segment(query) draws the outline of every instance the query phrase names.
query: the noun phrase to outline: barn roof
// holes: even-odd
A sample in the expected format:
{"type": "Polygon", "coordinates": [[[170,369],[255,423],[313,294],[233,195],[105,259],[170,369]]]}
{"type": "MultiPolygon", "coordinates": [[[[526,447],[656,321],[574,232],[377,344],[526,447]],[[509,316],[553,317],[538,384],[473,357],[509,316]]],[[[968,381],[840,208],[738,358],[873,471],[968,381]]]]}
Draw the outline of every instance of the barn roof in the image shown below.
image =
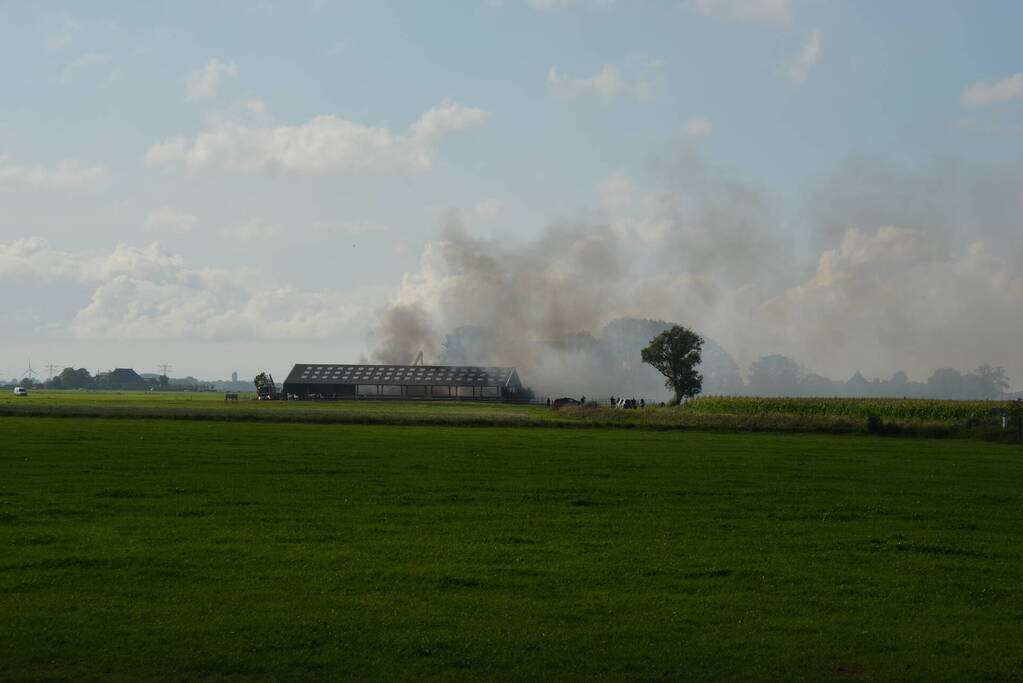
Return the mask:
{"type": "Polygon", "coordinates": [[[515,367],[471,366],[333,364],[296,364],[285,380],[285,384],[360,384],[422,386],[434,385],[439,386],[494,386],[509,387],[518,385],[519,381],[515,367]]]}
{"type": "Polygon", "coordinates": [[[144,384],[145,380],[132,368],[116,368],[108,373],[110,379],[115,380],[119,382],[126,383],[144,384]]]}

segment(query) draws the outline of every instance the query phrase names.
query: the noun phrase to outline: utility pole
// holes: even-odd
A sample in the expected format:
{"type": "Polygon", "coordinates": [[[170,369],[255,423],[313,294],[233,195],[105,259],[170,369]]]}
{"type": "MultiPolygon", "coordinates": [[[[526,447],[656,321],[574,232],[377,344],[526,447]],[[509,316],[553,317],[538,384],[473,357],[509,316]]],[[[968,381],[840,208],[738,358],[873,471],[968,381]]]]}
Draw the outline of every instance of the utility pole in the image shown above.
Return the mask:
{"type": "Polygon", "coordinates": [[[161,375],[169,377],[169,372],[172,368],[172,366],[168,364],[162,364],[157,366],[161,371],[161,375]]]}
{"type": "Polygon", "coordinates": [[[48,372],[48,381],[53,379],[54,372],[59,366],[55,364],[51,363],[45,366],[48,372]]]}

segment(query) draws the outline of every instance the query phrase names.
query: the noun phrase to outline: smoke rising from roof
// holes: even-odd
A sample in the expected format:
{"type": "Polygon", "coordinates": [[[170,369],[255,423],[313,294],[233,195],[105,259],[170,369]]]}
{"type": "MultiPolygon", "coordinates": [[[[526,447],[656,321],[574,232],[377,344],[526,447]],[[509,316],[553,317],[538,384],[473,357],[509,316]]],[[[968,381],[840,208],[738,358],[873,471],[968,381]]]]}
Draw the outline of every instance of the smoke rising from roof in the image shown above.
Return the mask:
{"type": "Polygon", "coordinates": [[[378,342],[373,352],[373,360],[381,363],[398,365],[411,363],[417,354],[421,351],[432,356],[436,354],[436,335],[430,326],[426,313],[416,304],[392,306],[381,313],[376,320],[374,332],[378,342]]]}

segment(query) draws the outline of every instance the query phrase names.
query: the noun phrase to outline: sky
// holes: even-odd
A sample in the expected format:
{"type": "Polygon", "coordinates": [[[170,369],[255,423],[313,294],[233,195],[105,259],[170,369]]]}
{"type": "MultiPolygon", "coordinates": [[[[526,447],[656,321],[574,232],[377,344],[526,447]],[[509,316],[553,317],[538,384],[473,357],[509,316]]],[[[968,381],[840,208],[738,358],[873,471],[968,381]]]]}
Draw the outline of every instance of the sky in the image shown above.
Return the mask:
{"type": "Polygon", "coordinates": [[[534,342],[572,331],[595,334],[614,317],[636,316],[679,321],[720,342],[744,368],[761,355],[785,352],[809,370],[843,379],[857,370],[872,378],[903,370],[919,381],[939,367],[1005,366],[1015,388],[1023,387],[1023,155],[1023,53],[1017,41],[1023,6],[1015,1],[683,0],[248,1],[0,3],[0,271],[0,377],[20,377],[28,367],[126,368],[216,379],[268,370],[283,376],[295,362],[353,362],[380,357],[382,321],[397,307],[423,315],[428,356],[458,324],[498,325],[505,307],[520,309],[514,333],[534,342]]]}

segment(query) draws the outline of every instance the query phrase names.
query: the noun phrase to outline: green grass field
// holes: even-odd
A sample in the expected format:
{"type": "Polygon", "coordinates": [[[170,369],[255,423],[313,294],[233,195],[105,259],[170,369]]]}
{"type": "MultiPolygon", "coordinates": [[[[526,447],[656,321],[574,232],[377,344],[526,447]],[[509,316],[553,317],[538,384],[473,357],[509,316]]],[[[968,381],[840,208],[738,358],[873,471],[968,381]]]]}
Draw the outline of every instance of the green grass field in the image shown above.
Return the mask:
{"type": "Polygon", "coordinates": [[[369,423],[389,424],[408,423],[443,424],[469,424],[506,423],[512,425],[543,424],[566,420],[543,406],[466,402],[352,400],[333,402],[303,401],[256,401],[254,393],[241,393],[239,402],[225,402],[223,393],[168,392],[37,391],[25,399],[8,395],[0,396],[0,415],[123,417],[249,421],[369,423]]]}
{"type": "Polygon", "coordinates": [[[378,426],[87,418],[1,417],[0,430],[0,678],[36,680],[240,679],[469,680],[513,679],[740,680],[1020,680],[1023,676],[1023,451],[1018,447],[972,441],[604,429],[378,426]]]}
{"type": "Polygon", "coordinates": [[[1010,401],[858,398],[770,398],[709,396],[696,398],[685,405],[687,410],[703,413],[721,413],[757,415],[776,414],[827,416],[866,417],[872,414],[887,419],[950,421],[964,421],[972,417],[978,420],[999,421],[991,412],[993,408],[1008,409],[1010,401]]]}
{"type": "Polygon", "coordinates": [[[255,393],[240,393],[238,402],[225,402],[223,393],[209,392],[137,392],[34,390],[27,399],[4,394],[0,398],[0,407],[34,407],[100,409],[141,409],[150,408],[172,416],[177,411],[202,411],[213,416],[221,412],[238,413],[257,409],[266,413],[286,415],[295,414],[326,414],[342,412],[393,414],[418,414],[434,412],[439,408],[449,414],[461,415],[550,414],[546,407],[454,401],[395,401],[353,400],[333,402],[305,401],[255,401],[255,393]]]}
{"type": "MultiPolygon", "coordinates": [[[[866,401],[838,399],[796,399],[702,398],[680,407],[647,407],[642,410],[622,410],[592,405],[552,411],[544,406],[465,402],[348,400],[335,402],[299,401],[255,401],[253,394],[242,394],[240,402],[227,403],[220,393],[33,391],[27,399],[0,394],[0,417],[90,417],[304,423],[519,427],[631,428],[656,430],[749,431],[845,434],[868,433],[866,401]]],[[[990,405],[1005,405],[977,402],[909,401],[907,406],[884,414],[884,433],[895,436],[950,436],[1002,441],[1018,440],[1014,432],[1002,431],[999,419],[990,415],[990,405]],[[963,409],[967,402],[983,418],[971,426],[963,409]]]]}

